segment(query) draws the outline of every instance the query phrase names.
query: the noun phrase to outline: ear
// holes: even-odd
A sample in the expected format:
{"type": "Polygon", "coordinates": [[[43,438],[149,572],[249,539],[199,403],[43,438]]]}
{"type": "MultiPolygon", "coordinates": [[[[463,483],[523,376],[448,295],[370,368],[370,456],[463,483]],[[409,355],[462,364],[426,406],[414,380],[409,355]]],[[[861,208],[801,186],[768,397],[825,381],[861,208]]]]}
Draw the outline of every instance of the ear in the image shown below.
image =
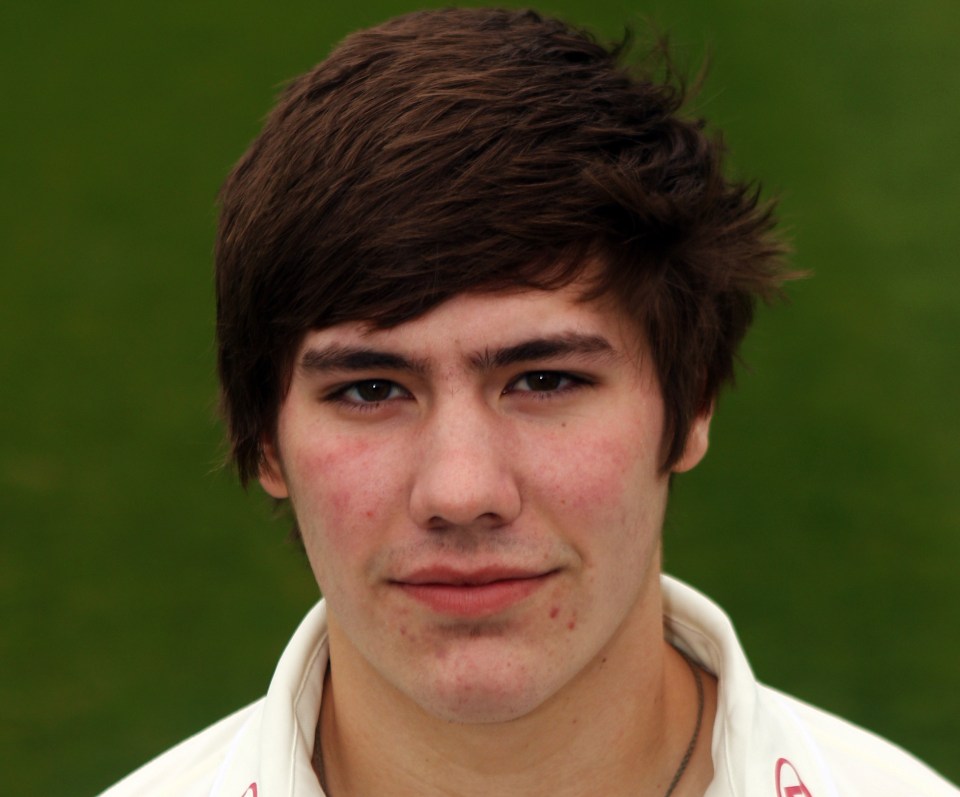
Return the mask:
{"type": "Polygon", "coordinates": [[[706,454],[709,446],[709,432],[713,409],[712,404],[694,418],[687,436],[683,453],[679,459],[671,468],[672,473],[680,473],[688,471],[695,467],[703,458],[706,454]]]}
{"type": "Polygon", "coordinates": [[[263,451],[263,461],[258,474],[258,479],[265,492],[275,499],[282,499],[290,497],[280,460],[275,443],[265,440],[262,445],[263,451]]]}

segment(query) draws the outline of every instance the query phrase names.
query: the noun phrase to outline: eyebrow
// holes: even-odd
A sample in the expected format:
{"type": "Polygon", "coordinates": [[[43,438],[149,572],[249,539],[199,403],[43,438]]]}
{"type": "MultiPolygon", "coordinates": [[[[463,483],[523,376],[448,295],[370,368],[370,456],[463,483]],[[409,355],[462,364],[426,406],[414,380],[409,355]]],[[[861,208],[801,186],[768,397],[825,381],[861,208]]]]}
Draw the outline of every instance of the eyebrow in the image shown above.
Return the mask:
{"type": "Polygon", "coordinates": [[[470,358],[471,364],[479,370],[489,370],[505,367],[519,363],[572,355],[613,355],[614,349],[607,339],[599,335],[588,335],[571,332],[527,340],[511,346],[481,353],[470,358]]]}
{"type": "MultiPolygon", "coordinates": [[[[570,332],[556,335],[535,338],[497,349],[488,350],[470,355],[468,361],[474,370],[486,371],[526,362],[573,355],[590,355],[613,356],[615,349],[604,336],[570,332]]],[[[304,352],[299,362],[299,369],[312,373],[386,370],[411,372],[421,376],[429,372],[429,363],[426,359],[410,358],[399,353],[368,347],[333,344],[319,349],[311,348],[304,352]]]]}
{"type": "Polygon", "coordinates": [[[413,372],[421,375],[427,372],[427,362],[422,360],[414,360],[399,354],[367,347],[355,346],[346,346],[334,344],[320,349],[308,349],[300,359],[299,366],[302,370],[309,372],[388,370],[413,372]]]}

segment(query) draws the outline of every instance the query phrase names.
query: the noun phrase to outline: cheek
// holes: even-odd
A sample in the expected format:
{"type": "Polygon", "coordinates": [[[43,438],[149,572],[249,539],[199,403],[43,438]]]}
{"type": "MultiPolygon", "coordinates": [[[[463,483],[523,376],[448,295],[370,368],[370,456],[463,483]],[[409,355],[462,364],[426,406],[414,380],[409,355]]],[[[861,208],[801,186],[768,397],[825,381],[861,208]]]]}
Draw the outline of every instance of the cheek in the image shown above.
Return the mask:
{"type": "Polygon", "coordinates": [[[652,496],[647,493],[665,489],[665,481],[657,472],[656,451],[648,451],[646,440],[638,440],[635,435],[600,432],[594,434],[565,438],[561,436],[548,440],[530,469],[547,504],[555,506],[568,513],[584,513],[608,521],[616,517],[622,522],[639,506],[649,503],[652,496]]]}
{"type": "Polygon", "coordinates": [[[338,556],[361,551],[375,535],[370,532],[387,519],[392,506],[391,497],[396,495],[399,465],[384,447],[371,441],[333,436],[321,445],[306,445],[294,453],[289,469],[294,475],[291,497],[308,549],[312,546],[323,548],[336,547],[338,556]]]}

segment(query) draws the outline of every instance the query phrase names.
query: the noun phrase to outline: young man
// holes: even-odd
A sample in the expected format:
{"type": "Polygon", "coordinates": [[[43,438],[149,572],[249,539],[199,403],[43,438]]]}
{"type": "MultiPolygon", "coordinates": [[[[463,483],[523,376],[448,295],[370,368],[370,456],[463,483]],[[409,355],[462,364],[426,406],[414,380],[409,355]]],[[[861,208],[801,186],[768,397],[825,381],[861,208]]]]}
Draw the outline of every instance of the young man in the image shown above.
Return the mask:
{"type": "Polygon", "coordinates": [[[680,113],[681,91],[626,67],[589,36],[530,12],[452,10],[414,14],[349,37],[327,60],[291,85],[224,187],[217,259],[219,366],[234,457],[243,482],[256,478],[270,495],[290,504],[324,600],[307,616],[282,657],[266,698],[209,728],[117,784],[108,794],[365,797],[369,795],[739,795],[953,795],[957,790],[893,745],[756,683],[726,616],[705,597],[660,573],[660,534],[671,477],[695,466],[706,453],[711,410],[759,299],[773,296],[786,276],[771,214],[750,187],[724,178],[720,143],[680,113]]]}

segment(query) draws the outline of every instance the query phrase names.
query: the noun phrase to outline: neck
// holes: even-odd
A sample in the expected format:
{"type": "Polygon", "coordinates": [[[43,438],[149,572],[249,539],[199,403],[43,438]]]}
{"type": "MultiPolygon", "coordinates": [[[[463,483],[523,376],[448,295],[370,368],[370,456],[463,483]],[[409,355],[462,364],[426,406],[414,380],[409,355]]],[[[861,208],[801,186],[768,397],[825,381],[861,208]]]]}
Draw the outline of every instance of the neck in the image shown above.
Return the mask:
{"type": "MultiPolygon", "coordinates": [[[[382,680],[363,676],[365,663],[348,654],[339,658],[331,637],[331,668],[325,688],[318,731],[322,739],[322,761],[328,797],[479,795],[498,793],[568,797],[593,794],[663,797],[689,745],[697,714],[697,687],[686,662],[663,640],[659,593],[645,617],[633,618],[577,678],[531,713],[505,723],[457,724],[433,717],[382,680]]],[[[715,682],[707,680],[708,697],[699,742],[674,796],[701,794],[712,774],[708,746],[714,706],[715,682]]]]}

